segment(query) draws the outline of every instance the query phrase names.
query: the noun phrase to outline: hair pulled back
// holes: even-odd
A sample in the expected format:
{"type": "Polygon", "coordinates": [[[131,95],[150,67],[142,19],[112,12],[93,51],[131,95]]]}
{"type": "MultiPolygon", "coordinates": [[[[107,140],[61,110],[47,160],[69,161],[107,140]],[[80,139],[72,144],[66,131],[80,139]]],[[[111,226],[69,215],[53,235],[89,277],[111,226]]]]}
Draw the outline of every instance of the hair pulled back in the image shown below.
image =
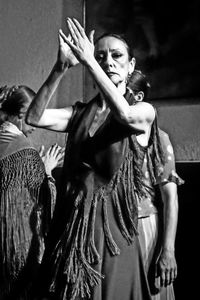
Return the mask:
{"type": "Polygon", "coordinates": [[[34,96],[35,96],[35,92],[30,88],[26,86],[22,85],[18,86],[12,86],[10,87],[4,86],[0,88],[0,123],[4,122],[8,117],[20,115],[20,114],[25,106],[26,107],[28,103],[30,103],[34,96]]]}

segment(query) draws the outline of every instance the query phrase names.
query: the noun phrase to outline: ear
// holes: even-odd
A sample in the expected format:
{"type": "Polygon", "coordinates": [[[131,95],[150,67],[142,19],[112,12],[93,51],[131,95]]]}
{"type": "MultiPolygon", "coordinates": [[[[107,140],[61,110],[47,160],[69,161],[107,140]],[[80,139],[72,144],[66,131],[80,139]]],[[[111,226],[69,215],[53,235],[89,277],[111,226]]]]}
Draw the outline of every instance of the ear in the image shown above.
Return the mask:
{"type": "Polygon", "coordinates": [[[17,116],[18,116],[19,119],[22,119],[24,115],[24,114],[20,112],[17,116]]]}
{"type": "Polygon", "coordinates": [[[144,92],[141,91],[136,94],[135,95],[135,100],[139,102],[143,100],[144,98],[144,92]]]}
{"type": "Polygon", "coordinates": [[[131,74],[132,74],[135,68],[136,61],[134,57],[129,61],[129,68],[128,73],[131,74]]]}

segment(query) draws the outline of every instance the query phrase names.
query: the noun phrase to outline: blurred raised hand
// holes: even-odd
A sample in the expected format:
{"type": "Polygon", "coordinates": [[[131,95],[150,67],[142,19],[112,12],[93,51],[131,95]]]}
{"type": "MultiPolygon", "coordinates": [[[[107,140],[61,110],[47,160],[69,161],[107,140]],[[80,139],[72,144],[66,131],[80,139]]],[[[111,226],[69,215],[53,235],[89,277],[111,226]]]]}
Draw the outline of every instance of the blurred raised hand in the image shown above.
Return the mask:
{"type": "Polygon", "coordinates": [[[39,151],[39,153],[43,161],[47,175],[52,176],[52,170],[62,165],[64,158],[64,148],[60,147],[57,143],[53,145],[44,153],[44,146],[42,145],[39,151]]]}

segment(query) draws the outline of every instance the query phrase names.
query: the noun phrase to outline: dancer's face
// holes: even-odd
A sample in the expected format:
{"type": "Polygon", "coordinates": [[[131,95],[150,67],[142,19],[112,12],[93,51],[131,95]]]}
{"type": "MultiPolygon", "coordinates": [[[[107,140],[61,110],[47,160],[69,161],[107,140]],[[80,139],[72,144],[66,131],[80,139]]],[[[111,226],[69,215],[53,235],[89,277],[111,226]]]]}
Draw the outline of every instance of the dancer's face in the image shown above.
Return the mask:
{"type": "Polygon", "coordinates": [[[122,84],[126,84],[128,75],[133,72],[135,65],[135,61],[133,57],[130,61],[127,47],[125,43],[121,40],[115,37],[111,36],[106,36],[98,41],[95,47],[95,56],[98,62],[104,71],[113,83],[117,86],[122,84]]]}

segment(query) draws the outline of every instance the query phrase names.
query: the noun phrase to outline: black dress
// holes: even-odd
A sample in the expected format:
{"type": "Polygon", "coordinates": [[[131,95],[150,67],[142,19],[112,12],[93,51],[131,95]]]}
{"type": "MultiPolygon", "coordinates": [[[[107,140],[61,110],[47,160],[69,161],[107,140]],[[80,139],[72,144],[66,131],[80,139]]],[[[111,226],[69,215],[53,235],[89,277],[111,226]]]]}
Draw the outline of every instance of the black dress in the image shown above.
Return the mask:
{"type": "Polygon", "coordinates": [[[118,123],[110,114],[92,137],[88,133],[94,119],[98,104],[98,96],[87,104],[77,103],[74,108],[74,113],[69,127],[67,145],[60,190],[62,199],[59,203],[56,210],[53,229],[49,236],[49,246],[46,252],[41,272],[42,278],[46,278],[45,289],[43,283],[43,295],[50,293],[53,299],[71,300],[78,299],[107,300],[150,300],[149,289],[142,261],[137,232],[137,202],[135,194],[141,188],[139,177],[139,163],[143,158],[135,156],[135,145],[132,137],[134,133],[129,128],[118,123]],[[137,167],[135,163],[138,159],[137,167]]]}

